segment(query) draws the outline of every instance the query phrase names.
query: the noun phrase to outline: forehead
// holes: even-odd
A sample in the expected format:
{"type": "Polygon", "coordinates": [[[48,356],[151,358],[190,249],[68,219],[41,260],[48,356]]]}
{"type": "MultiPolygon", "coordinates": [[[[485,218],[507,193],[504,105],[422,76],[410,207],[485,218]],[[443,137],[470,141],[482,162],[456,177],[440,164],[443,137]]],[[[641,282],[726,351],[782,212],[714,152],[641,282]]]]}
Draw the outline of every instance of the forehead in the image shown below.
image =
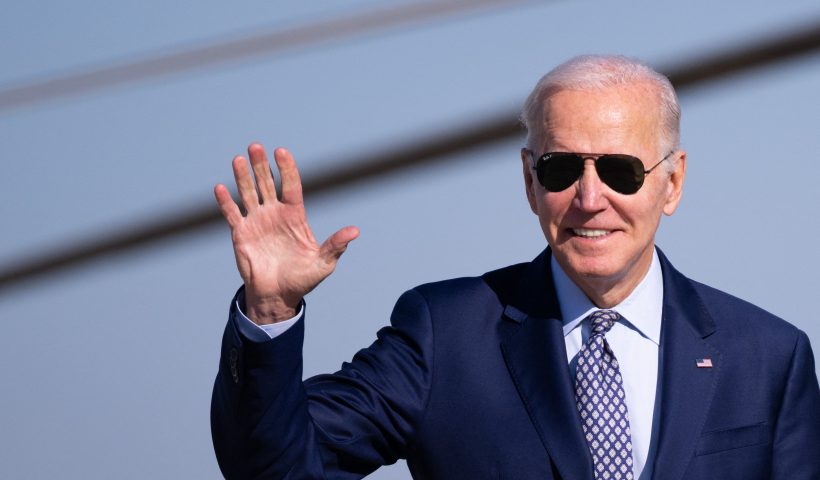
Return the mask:
{"type": "Polygon", "coordinates": [[[647,84],[630,84],[593,90],[561,90],[547,97],[543,103],[543,139],[545,149],[595,153],[630,153],[639,155],[647,150],[658,149],[661,117],[657,91],[647,84]]]}

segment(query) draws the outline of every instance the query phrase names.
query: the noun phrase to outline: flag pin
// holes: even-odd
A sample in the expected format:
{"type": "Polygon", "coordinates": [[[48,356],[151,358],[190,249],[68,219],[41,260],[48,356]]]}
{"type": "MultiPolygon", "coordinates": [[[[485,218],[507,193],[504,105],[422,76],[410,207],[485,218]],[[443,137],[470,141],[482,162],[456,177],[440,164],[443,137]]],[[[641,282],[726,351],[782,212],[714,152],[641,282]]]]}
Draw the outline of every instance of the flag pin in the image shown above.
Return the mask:
{"type": "Polygon", "coordinates": [[[696,359],[696,364],[698,368],[711,368],[713,367],[712,360],[709,358],[704,358],[700,359],[696,359]]]}

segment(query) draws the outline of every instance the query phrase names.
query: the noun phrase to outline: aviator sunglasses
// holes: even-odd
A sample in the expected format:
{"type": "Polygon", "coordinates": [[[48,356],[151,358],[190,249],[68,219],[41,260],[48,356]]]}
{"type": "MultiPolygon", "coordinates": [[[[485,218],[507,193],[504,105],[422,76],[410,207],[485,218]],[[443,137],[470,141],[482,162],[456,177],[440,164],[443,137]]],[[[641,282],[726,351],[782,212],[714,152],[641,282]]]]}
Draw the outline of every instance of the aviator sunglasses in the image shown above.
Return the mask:
{"type": "MultiPolygon", "coordinates": [[[[602,154],[559,152],[547,152],[539,158],[533,167],[536,172],[538,181],[547,190],[551,192],[559,192],[565,190],[579,179],[583,173],[585,160],[590,158],[594,161],[597,174],[601,181],[616,192],[627,195],[636,193],[643,185],[645,177],[673,154],[674,150],[646,171],[642,161],[636,157],[624,154],[602,154]]],[[[532,157],[533,152],[525,148],[524,150],[532,157]]]]}

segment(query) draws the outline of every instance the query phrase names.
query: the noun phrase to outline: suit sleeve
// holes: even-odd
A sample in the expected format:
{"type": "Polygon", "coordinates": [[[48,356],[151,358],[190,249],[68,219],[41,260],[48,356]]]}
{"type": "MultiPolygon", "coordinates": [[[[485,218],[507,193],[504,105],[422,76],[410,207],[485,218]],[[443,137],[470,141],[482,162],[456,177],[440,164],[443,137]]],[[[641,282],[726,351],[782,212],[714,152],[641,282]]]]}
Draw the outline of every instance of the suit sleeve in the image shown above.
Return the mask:
{"type": "Polygon", "coordinates": [[[433,342],[431,320],[426,301],[417,291],[409,291],[401,297],[394,308],[390,326],[379,331],[375,343],[359,352],[337,372],[302,381],[302,344],[304,336],[304,318],[283,334],[267,342],[256,343],[245,340],[235,327],[235,302],[223,337],[221,357],[212,397],[211,420],[214,447],[220,467],[226,478],[310,479],[319,478],[350,479],[361,478],[382,465],[390,464],[407,455],[429,396],[433,359],[433,342]]]}
{"type": "Polygon", "coordinates": [[[801,331],[798,336],[792,358],[783,398],[775,427],[772,478],[780,480],[816,479],[820,478],[820,391],[815,370],[813,354],[806,334],[801,331]]]}

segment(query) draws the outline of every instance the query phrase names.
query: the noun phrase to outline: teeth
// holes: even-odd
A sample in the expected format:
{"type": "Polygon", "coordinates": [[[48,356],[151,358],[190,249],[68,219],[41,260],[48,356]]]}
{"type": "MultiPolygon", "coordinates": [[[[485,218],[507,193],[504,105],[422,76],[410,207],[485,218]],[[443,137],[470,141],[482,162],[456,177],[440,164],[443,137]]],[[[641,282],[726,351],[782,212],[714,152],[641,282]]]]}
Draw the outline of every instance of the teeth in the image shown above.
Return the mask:
{"type": "Polygon", "coordinates": [[[572,230],[575,235],[585,237],[592,238],[606,235],[611,232],[607,230],[593,229],[576,228],[572,230]]]}

